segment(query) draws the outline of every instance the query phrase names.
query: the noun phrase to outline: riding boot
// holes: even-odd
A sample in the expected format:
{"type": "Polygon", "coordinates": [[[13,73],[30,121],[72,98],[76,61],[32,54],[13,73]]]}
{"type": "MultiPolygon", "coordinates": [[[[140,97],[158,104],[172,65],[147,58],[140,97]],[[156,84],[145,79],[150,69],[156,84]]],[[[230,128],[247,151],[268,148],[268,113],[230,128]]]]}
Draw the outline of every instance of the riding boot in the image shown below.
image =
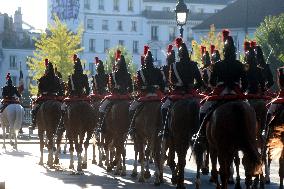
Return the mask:
{"type": "Polygon", "coordinates": [[[165,108],[161,110],[162,116],[162,127],[159,133],[158,134],[159,137],[165,136],[163,137],[168,137],[169,133],[168,118],[168,110],[169,109],[165,108]]]}
{"type": "Polygon", "coordinates": [[[104,121],[105,113],[103,112],[99,112],[99,117],[98,126],[96,130],[98,132],[102,132],[103,131],[104,121]]]}
{"type": "Polygon", "coordinates": [[[129,113],[129,121],[130,125],[129,132],[128,132],[132,139],[133,137],[134,139],[135,129],[136,131],[135,126],[135,117],[134,119],[135,111],[137,110],[130,110],[129,113]]]}
{"type": "Polygon", "coordinates": [[[200,131],[192,136],[192,141],[195,141],[200,142],[200,140],[206,136],[206,128],[205,130],[206,121],[203,119],[206,117],[206,113],[200,113],[199,120],[200,125],[199,130],[200,131]]]}
{"type": "Polygon", "coordinates": [[[35,109],[31,111],[32,115],[32,123],[30,129],[35,130],[36,124],[36,109],[35,109]]]}
{"type": "Polygon", "coordinates": [[[267,113],[266,122],[264,130],[262,131],[262,135],[265,139],[268,134],[267,131],[268,133],[269,127],[269,126],[273,120],[273,117],[271,113],[267,113]]]}

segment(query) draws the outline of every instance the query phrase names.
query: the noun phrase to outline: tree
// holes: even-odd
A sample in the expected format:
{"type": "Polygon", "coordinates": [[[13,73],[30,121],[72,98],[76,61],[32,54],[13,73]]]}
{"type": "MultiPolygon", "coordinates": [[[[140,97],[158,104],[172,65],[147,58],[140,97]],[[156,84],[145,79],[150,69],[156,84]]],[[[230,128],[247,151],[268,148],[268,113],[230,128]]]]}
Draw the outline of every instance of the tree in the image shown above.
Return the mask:
{"type": "Polygon", "coordinates": [[[268,62],[270,62],[274,67],[278,67],[283,65],[284,61],[284,50],[283,52],[284,46],[284,13],[277,16],[267,16],[264,20],[256,30],[255,34],[257,42],[262,48],[265,56],[266,58],[270,58],[268,62]]]}
{"type": "Polygon", "coordinates": [[[136,74],[137,69],[137,65],[133,63],[133,61],[132,56],[124,46],[118,46],[113,48],[112,48],[108,50],[107,55],[106,62],[103,64],[105,64],[105,68],[107,73],[111,73],[112,71],[113,66],[115,62],[115,55],[118,48],[122,53],[120,54],[124,55],[126,62],[128,70],[131,74],[133,78],[136,74]]]}
{"type": "Polygon", "coordinates": [[[214,49],[219,50],[219,51],[222,57],[222,53],[221,53],[223,48],[222,35],[220,32],[216,35],[216,30],[214,25],[212,25],[211,24],[209,33],[205,37],[201,37],[201,42],[199,45],[198,42],[194,40],[192,41],[193,53],[191,59],[192,57],[192,60],[197,62],[200,64],[202,64],[201,60],[202,58],[200,47],[205,45],[207,52],[208,50],[210,54],[210,49],[211,43],[213,46],[214,44],[216,48],[214,49]]]}
{"type": "MultiPolygon", "coordinates": [[[[62,23],[56,16],[53,25],[49,24],[48,27],[48,32],[41,34],[40,38],[36,41],[35,45],[36,49],[34,52],[34,56],[31,60],[27,62],[30,68],[30,75],[33,80],[38,80],[44,73],[45,68],[44,61],[47,57],[62,74],[64,81],[67,81],[68,77],[73,71],[73,62],[72,58],[73,54],[76,54],[82,51],[81,44],[81,39],[83,31],[81,27],[77,29],[77,33],[72,33],[74,32],[68,30],[67,25],[62,23]]],[[[37,87],[32,83],[30,87],[32,94],[37,94],[37,87]]]]}

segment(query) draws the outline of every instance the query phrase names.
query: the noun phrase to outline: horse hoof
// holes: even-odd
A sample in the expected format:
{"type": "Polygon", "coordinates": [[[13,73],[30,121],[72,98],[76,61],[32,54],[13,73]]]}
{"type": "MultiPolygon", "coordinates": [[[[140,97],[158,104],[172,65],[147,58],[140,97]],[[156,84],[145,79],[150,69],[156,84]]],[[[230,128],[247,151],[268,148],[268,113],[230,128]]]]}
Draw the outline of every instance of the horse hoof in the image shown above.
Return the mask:
{"type": "Polygon", "coordinates": [[[112,171],[112,167],[111,166],[107,166],[107,170],[105,171],[110,172],[112,171]]]}
{"type": "Polygon", "coordinates": [[[97,161],[96,160],[92,160],[92,164],[93,164],[97,165],[97,161]]]}
{"type": "Polygon", "coordinates": [[[74,165],[70,165],[69,168],[70,169],[74,169],[74,165]]]}
{"type": "Polygon", "coordinates": [[[149,171],[145,171],[144,176],[145,179],[149,179],[151,176],[150,172],[149,171]]]}
{"type": "Polygon", "coordinates": [[[178,189],[186,189],[186,187],[182,184],[183,185],[179,185],[175,188],[178,189]]]}
{"type": "Polygon", "coordinates": [[[137,171],[132,171],[131,177],[134,178],[136,178],[138,174],[137,171]]]}
{"type": "Polygon", "coordinates": [[[161,182],[156,181],[155,183],[154,181],[154,186],[160,186],[161,184],[161,182]]]}
{"type": "Polygon", "coordinates": [[[240,184],[236,184],[234,188],[237,189],[242,189],[240,184]]]}
{"type": "Polygon", "coordinates": [[[77,167],[77,171],[80,172],[82,172],[82,170],[83,172],[82,167],[77,167]]]}
{"type": "Polygon", "coordinates": [[[56,147],[53,147],[53,152],[56,152],[56,147]]]}
{"type": "Polygon", "coordinates": [[[173,185],[176,185],[177,183],[177,178],[175,177],[170,179],[172,180],[171,181],[173,185]]]}
{"type": "Polygon", "coordinates": [[[266,178],[265,179],[265,184],[270,184],[270,178],[268,177],[266,178]]]}
{"type": "Polygon", "coordinates": [[[195,187],[196,189],[200,189],[201,182],[200,179],[196,179],[195,183],[195,187]]]}
{"type": "Polygon", "coordinates": [[[145,180],[144,176],[141,175],[138,180],[138,182],[144,183],[145,181],[145,180]]]}
{"type": "Polygon", "coordinates": [[[228,180],[228,184],[231,185],[235,184],[234,180],[228,180]]]}
{"type": "Polygon", "coordinates": [[[124,177],[125,175],[126,177],[126,171],[122,171],[120,175],[124,177]]]}
{"type": "Polygon", "coordinates": [[[106,155],[103,155],[102,157],[102,161],[105,161],[106,159],[106,155]]]}
{"type": "Polygon", "coordinates": [[[63,151],[63,154],[66,154],[66,151],[63,151]]]}
{"type": "Polygon", "coordinates": [[[119,170],[115,170],[114,173],[114,175],[120,175],[120,171],[119,170]]]}
{"type": "Polygon", "coordinates": [[[102,162],[101,162],[97,165],[102,168],[104,167],[104,166],[102,162]]]}
{"type": "Polygon", "coordinates": [[[209,182],[213,183],[217,183],[216,182],[217,179],[215,177],[211,176],[209,180],[209,182]]]}
{"type": "Polygon", "coordinates": [[[38,164],[42,166],[44,165],[42,161],[41,160],[38,164]]]}
{"type": "Polygon", "coordinates": [[[56,165],[59,164],[59,158],[56,158],[54,161],[55,166],[56,165]]]}
{"type": "Polygon", "coordinates": [[[209,173],[209,168],[205,167],[207,168],[202,168],[202,175],[208,175],[209,173]]]}
{"type": "Polygon", "coordinates": [[[87,169],[87,163],[83,163],[82,165],[82,169],[87,169]]]}

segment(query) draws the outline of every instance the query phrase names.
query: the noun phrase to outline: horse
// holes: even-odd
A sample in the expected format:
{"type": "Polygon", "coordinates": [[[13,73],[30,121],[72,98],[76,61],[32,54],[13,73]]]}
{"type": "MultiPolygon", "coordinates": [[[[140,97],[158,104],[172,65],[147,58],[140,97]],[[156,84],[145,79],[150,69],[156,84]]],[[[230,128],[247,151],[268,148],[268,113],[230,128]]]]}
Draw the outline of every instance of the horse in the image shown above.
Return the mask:
{"type": "Polygon", "coordinates": [[[74,169],[74,156],[73,158],[74,150],[74,144],[75,142],[75,147],[77,154],[78,160],[77,171],[81,171],[87,168],[87,149],[89,145],[89,140],[92,138],[95,126],[95,118],[92,107],[88,101],[80,99],[73,99],[71,98],[66,101],[67,105],[66,112],[64,116],[64,125],[66,130],[66,134],[70,144],[70,149],[69,147],[70,155],[70,162],[69,169],[74,169]],[[84,142],[84,157],[82,157],[83,148],[82,147],[84,142]],[[84,139],[86,134],[87,134],[85,142],[84,139]]]}
{"type": "MultiPolygon", "coordinates": [[[[135,119],[135,134],[134,141],[135,155],[139,151],[139,156],[141,166],[141,170],[139,180],[139,182],[145,182],[145,178],[149,178],[151,175],[149,169],[149,162],[150,154],[152,151],[154,156],[155,170],[155,185],[160,185],[163,181],[163,169],[161,169],[160,152],[161,143],[161,139],[158,137],[158,133],[161,128],[161,115],[160,111],[161,105],[160,99],[159,101],[149,101],[143,102],[142,107],[135,111],[139,111],[135,119]],[[145,163],[145,154],[146,156],[146,173],[144,169],[145,163]],[[146,143],[148,147],[146,151],[145,150],[146,143]]],[[[135,157],[134,167],[132,175],[137,175],[137,157],[135,157]]]]}
{"type": "Polygon", "coordinates": [[[6,129],[9,129],[9,133],[10,143],[16,151],[17,149],[17,138],[19,129],[21,128],[24,117],[24,111],[23,107],[19,104],[11,104],[7,106],[1,114],[0,112],[0,122],[2,126],[3,134],[3,140],[4,140],[3,144],[3,148],[6,149],[5,139],[6,137],[6,129]],[[13,137],[15,142],[12,141],[12,139],[13,137]]]}
{"type": "MultiPolygon", "coordinates": [[[[219,172],[221,177],[222,189],[227,189],[227,183],[230,176],[230,165],[232,164],[234,156],[241,150],[244,152],[243,162],[245,170],[246,180],[246,185],[248,189],[252,185],[251,177],[257,174],[260,174],[262,165],[261,162],[260,154],[258,153],[256,141],[256,130],[257,128],[255,111],[248,103],[241,100],[236,100],[232,101],[229,101],[219,105],[213,112],[206,130],[207,136],[208,141],[210,146],[210,153],[212,164],[212,175],[216,178],[217,184],[216,188],[220,188],[220,184],[218,180],[218,175],[216,167],[218,157],[220,168],[219,172]]],[[[237,171],[237,179],[236,188],[240,188],[239,178],[239,174],[237,171]]]]}
{"type": "MultiPolygon", "coordinates": [[[[36,124],[38,128],[38,134],[40,141],[40,150],[41,154],[40,158],[39,165],[43,165],[43,149],[45,145],[44,137],[44,133],[46,133],[47,146],[48,150],[48,158],[47,165],[51,167],[53,166],[53,164],[59,163],[59,155],[57,151],[55,155],[55,161],[53,158],[53,150],[54,136],[56,132],[60,122],[61,114],[61,102],[60,102],[54,98],[55,99],[52,99],[44,100],[40,106],[36,114],[36,124]]],[[[60,141],[57,141],[57,150],[59,150],[60,141]]]]}
{"type": "MultiPolygon", "coordinates": [[[[172,106],[168,111],[169,119],[169,130],[170,136],[162,141],[162,145],[166,147],[165,142],[169,150],[167,162],[168,166],[169,165],[172,172],[172,179],[171,177],[172,184],[177,185],[177,189],[185,189],[184,182],[184,168],[186,164],[186,159],[187,151],[192,143],[190,142],[193,134],[197,132],[199,127],[199,101],[193,97],[188,99],[180,99],[174,102],[172,106]],[[176,166],[175,159],[175,153],[177,153],[178,158],[178,162],[176,166]]],[[[197,165],[199,171],[202,163],[201,158],[196,158],[196,160],[200,160],[197,165]]],[[[197,183],[200,178],[200,173],[198,172],[196,177],[197,183]]],[[[163,155],[165,154],[164,147],[162,147],[161,154],[163,155]]],[[[160,161],[163,162],[164,160],[160,161]]]]}
{"type": "Polygon", "coordinates": [[[105,125],[104,130],[102,134],[105,141],[104,145],[106,156],[106,161],[107,171],[111,171],[114,166],[116,165],[115,175],[121,174],[123,176],[127,175],[126,174],[125,158],[126,154],[124,143],[126,141],[128,129],[129,129],[129,100],[127,99],[121,99],[119,100],[114,100],[113,104],[109,110],[107,111],[105,119],[105,125]],[[115,160],[111,162],[110,161],[110,156],[113,151],[115,154],[115,160]],[[121,159],[121,155],[122,157],[124,159],[121,159]],[[120,164],[122,163],[123,165],[120,164]]]}

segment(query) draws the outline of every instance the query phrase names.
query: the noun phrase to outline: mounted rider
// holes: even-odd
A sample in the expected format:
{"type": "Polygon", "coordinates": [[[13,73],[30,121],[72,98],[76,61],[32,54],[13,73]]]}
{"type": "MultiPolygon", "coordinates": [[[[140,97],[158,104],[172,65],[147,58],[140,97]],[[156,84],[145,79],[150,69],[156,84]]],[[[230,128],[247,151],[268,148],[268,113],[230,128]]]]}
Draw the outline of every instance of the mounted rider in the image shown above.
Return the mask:
{"type": "Polygon", "coordinates": [[[166,94],[169,93],[170,89],[169,86],[170,88],[169,77],[170,67],[174,62],[175,64],[176,59],[175,58],[175,52],[173,48],[173,45],[171,44],[169,44],[167,50],[167,56],[166,60],[167,64],[163,66],[162,66],[161,70],[163,77],[163,78],[165,85],[165,90],[164,90],[166,94]]]}
{"type": "MultiPolygon", "coordinates": [[[[171,63],[169,78],[170,86],[171,92],[170,90],[170,95],[180,95],[184,96],[189,94],[190,95],[195,95],[196,93],[195,89],[197,89],[204,85],[203,81],[202,80],[201,75],[196,62],[191,61],[189,55],[188,50],[186,45],[180,37],[175,40],[176,47],[178,48],[178,53],[179,61],[172,64],[171,63]],[[196,83],[194,83],[194,80],[196,80],[196,83]]],[[[165,127],[163,131],[160,131],[159,136],[168,136],[169,132],[169,127],[167,123],[167,117],[168,112],[172,106],[173,102],[169,97],[167,98],[166,98],[161,108],[162,118],[164,126],[165,127]]]]}
{"type": "MultiPolygon", "coordinates": [[[[162,94],[164,91],[165,84],[163,78],[163,76],[159,68],[154,67],[154,63],[153,65],[154,60],[152,56],[152,54],[148,46],[143,47],[147,49],[148,49],[146,55],[144,59],[144,63],[141,69],[137,71],[137,89],[139,93],[139,98],[143,98],[154,97],[162,98],[162,94]]],[[[138,113],[140,108],[143,104],[143,102],[138,99],[134,99],[136,100],[133,100],[129,108],[130,123],[131,123],[130,133],[134,132],[134,123],[133,121],[138,113]]]]}
{"type": "MultiPolygon", "coordinates": [[[[243,64],[236,59],[236,53],[235,55],[236,50],[233,39],[229,34],[229,30],[223,30],[223,35],[224,47],[223,52],[224,56],[224,60],[216,62],[213,66],[210,82],[211,86],[215,87],[212,93],[214,97],[215,96],[235,95],[242,94],[247,88],[247,78],[245,70],[243,64]]],[[[200,130],[202,135],[205,136],[205,126],[208,119],[211,114],[218,104],[218,100],[210,101],[207,100],[203,105],[200,110],[200,130]]]]}
{"type": "Polygon", "coordinates": [[[6,77],[7,82],[6,83],[6,87],[5,85],[2,89],[2,96],[3,100],[1,101],[0,108],[0,113],[2,113],[6,107],[10,104],[12,104],[19,103],[19,102],[16,98],[16,97],[21,98],[21,95],[18,90],[17,87],[13,86],[13,85],[10,73],[8,73],[6,77]]]}
{"type": "Polygon", "coordinates": [[[212,72],[211,67],[211,63],[210,56],[208,51],[206,51],[206,47],[205,46],[201,46],[201,50],[202,60],[203,67],[201,68],[201,72],[202,78],[206,87],[209,90],[205,91],[206,93],[210,92],[210,85],[209,80],[212,72]]]}
{"type": "Polygon", "coordinates": [[[53,64],[47,59],[45,59],[45,67],[46,65],[45,73],[38,81],[38,91],[37,98],[33,106],[32,115],[32,125],[31,129],[35,129],[36,123],[36,114],[39,109],[41,104],[43,103],[45,98],[48,97],[52,97],[56,98],[57,96],[61,96],[65,95],[63,93],[62,84],[61,86],[59,77],[56,76],[54,71],[53,64]]]}
{"type": "Polygon", "coordinates": [[[218,62],[221,61],[220,53],[219,52],[216,48],[215,45],[211,45],[210,47],[211,55],[211,65],[213,65],[218,62]]]}
{"type": "Polygon", "coordinates": [[[95,57],[96,68],[97,74],[96,73],[94,77],[93,75],[93,83],[92,81],[93,87],[93,94],[95,95],[99,95],[103,96],[106,95],[107,92],[108,76],[105,72],[104,66],[102,61],[97,57],[95,57]]]}
{"type": "Polygon", "coordinates": [[[117,54],[116,58],[117,62],[115,71],[112,72],[109,76],[109,81],[108,86],[109,90],[111,93],[111,95],[106,97],[101,103],[100,107],[99,108],[99,119],[97,132],[101,132],[103,131],[105,115],[115,101],[123,99],[129,99],[129,93],[132,93],[133,89],[131,75],[127,70],[127,67],[124,56],[122,55],[120,50],[117,50],[117,54]]]}

